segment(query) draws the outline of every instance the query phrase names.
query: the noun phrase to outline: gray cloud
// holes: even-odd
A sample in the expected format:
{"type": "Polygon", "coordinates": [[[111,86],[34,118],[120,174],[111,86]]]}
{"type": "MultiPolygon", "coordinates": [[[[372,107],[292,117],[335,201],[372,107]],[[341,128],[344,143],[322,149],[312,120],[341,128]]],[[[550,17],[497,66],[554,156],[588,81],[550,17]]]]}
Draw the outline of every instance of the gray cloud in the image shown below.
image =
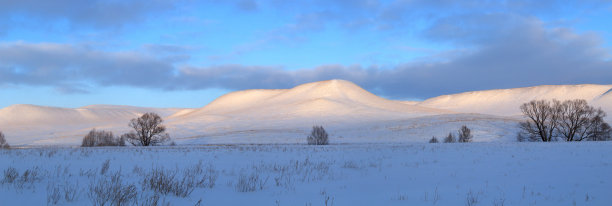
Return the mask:
{"type": "Polygon", "coordinates": [[[214,86],[233,89],[264,88],[285,88],[308,82],[336,78],[351,80],[366,88],[379,94],[397,98],[425,98],[443,94],[486,89],[508,88],[549,84],[580,84],[585,83],[612,84],[612,65],[610,51],[601,47],[603,40],[595,33],[577,33],[568,28],[554,27],[549,28],[537,18],[501,13],[494,14],[477,14],[450,16],[433,22],[431,27],[423,32],[424,37],[433,41],[453,43],[464,47],[455,51],[448,51],[417,62],[413,62],[391,68],[367,68],[336,65],[323,66],[312,69],[286,71],[279,68],[265,68],[234,66],[190,69],[190,77],[195,79],[190,81],[189,88],[209,87],[211,83],[200,83],[202,79],[215,81],[214,86]]]}
{"type": "MultiPolygon", "coordinates": [[[[302,83],[336,78],[350,80],[377,94],[395,98],[425,98],[443,94],[486,89],[508,88],[549,84],[576,84],[585,83],[612,84],[612,65],[610,52],[601,46],[603,42],[596,33],[579,33],[563,27],[548,27],[537,18],[499,13],[491,14],[449,16],[435,21],[430,28],[423,32],[424,37],[431,40],[460,45],[464,48],[435,55],[425,59],[389,68],[333,65],[322,66],[310,69],[290,70],[281,67],[229,65],[203,67],[191,66],[179,68],[172,63],[154,56],[131,52],[104,52],[82,47],[63,44],[44,44],[10,43],[0,44],[0,85],[38,85],[55,86],[66,92],[86,92],[87,88],[82,85],[127,86],[167,90],[195,90],[211,88],[222,88],[236,90],[260,88],[289,88],[302,83]]],[[[173,51],[181,47],[163,46],[151,46],[157,49],[173,51]]]]}
{"type": "Polygon", "coordinates": [[[123,85],[141,87],[159,87],[167,84],[167,79],[173,76],[174,67],[169,63],[135,53],[125,52],[103,52],[81,47],[63,44],[55,44],[43,43],[39,44],[17,43],[6,44],[0,44],[0,83],[34,85],[49,85],[65,88],[69,85],[78,85],[91,83],[104,86],[117,85],[123,85]]]}
{"type": "MultiPolygon", "coordinates": [[[[72,27],[81,26],[96,28],[118,28],[122,27],[127,23],[142,21],[148,16],[154,14],[158,15],[163,12],[172,9],[176,2],[164,0],[152,0],[116,1],[94,0],[83,1],[79,0],[62,0],[48,1],[26,0],[12,1],[14,0],[0,0],[0,17],[9,22],[13,21],[10,15],[22,15],[28,18],[36,19],[47,23],[42,25],[48,25],[48,22],[53,20],[60,21],[66,20],[72,27]]],[[[13,23],[10,25],[17,25],[13,23]]]]}
{"type": "Polygon", "coordinates": [[[247,11],[256,11],[258,7],[258,5],[256,1],[252,0],[239,0],[236,4],[237,7],[242,10],[247,11]]]}
{"type": "Polygon", "coordinates": [[[374,28],[402,33],[406,31],[410,31],[432,21],[452,15],[461,15],[475,13],[482,13],[482,11],[504,13],[512,13],[522,15],[532,15],[540,17],[548,17],[553,19],[570,14],[575,15],[605,9],[612,5],[612,1],[604,0],[564,1],[547,0],[535,1],[527,0],[505,1],[492,1],[470,0],[457,1],[439,0],[398,0],[390,1],[368,0],[316,0],[312,1],[299,1],[295,2],[279,1],[272,1],[271,9],[288,12],[295,15],[295,26],[302,28],[312,28],[316,31],[328,24],[337,24],[347,29],[365,28],[370,29],[374,28]],[[304,21],[304,17],[311,17],[308,21],[304,21]],[[311,18],[321,16],[320,14],[326,14],[321,18],[311,18]],[[308,25],[319,25],[317,28],[308,25]]]}

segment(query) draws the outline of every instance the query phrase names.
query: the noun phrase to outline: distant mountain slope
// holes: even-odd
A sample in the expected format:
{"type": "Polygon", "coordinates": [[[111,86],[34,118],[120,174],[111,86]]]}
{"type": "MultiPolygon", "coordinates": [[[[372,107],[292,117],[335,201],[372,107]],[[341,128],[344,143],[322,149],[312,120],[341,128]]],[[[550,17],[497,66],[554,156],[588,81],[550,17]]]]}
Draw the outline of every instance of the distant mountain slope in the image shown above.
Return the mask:
{"type": "Polygon", "coordinates": [[[415,105],[426,107],[451,110],[457,112],[478,113],[509,116],[516,115],[520,115],[520,105],[531,100],[546,99],[556,99],[560,100],[577,99],[585,99],[591,104],[600,107],[605,110],[608,114],[612,115],[612,85],[598,85],[587,84],[583,85],[550,85],[520,88],[491,90],[468,92],[457,94],[445,95],[428,99],[415,105]]]}
{"type": "Polygon", "coordinates": [[[116,131],[122,131],[128,129],[127,125],[130,119],[137,117],[146,112],[155,112],[163,116],[167,116],[182,110],[180,109],[166,109],[108,105],[94,105],[78,108],[65,108],[29,105],[20,104],[22,105],[14,105],[0,109],[0,128],[7,136],[11,136],[14,144],[31,144],[42,140],[41,144],[52,144],[58,142],[66,142],[62,139],[69,138],[69,142],[83,135],[92,128],[109,129],[116,131]]]}
{"type": "Polygon", "coordinates": [[[56,125],[67,124],[84,124],[91,123],[114,122],[133,118],[146,112],[156,112],[163,116],[171,115],[181,109],[169,109],[149,108],[126,106],[104,105],[94,105],[77,108],[65,108],[30,105],[14,105],[0,109],[0,125],[44,124],[56,125]]]}
{"type": "Polygon", "coordinates": [[[601,106],[609,115],[607,121],[612,121],[612,85],[573,85],[543,86],[470,92],[436,97],[421,102],[388,100],[377,96],[348,81],[340,80],[330,80],[300,85],[290,89],[237,91],[222,96],[202,108],[180,109],[148,108],[128,106],[102,105],[94,105],[78,108],[64,108],[27,105],[14,105],[0,109],[0,130],[5,133],[9,142],[14,145],[78,145],[85,134],[92,128],[108,130],[120,134],[131,129],[127,126],[129,120],[147,112],[156,112],[162,116],[170,134],[179,143],[205,144],[210,143],[302,143],[312,125],[324,125],[330,134],[331,141],[336,143],[355,142],[424,142],[432,136],[441,137],[467,124],[472,129],[475,135],[474,141],[511,141],[515,139],[517,122],[521,120],[519,106],[523,103],[535,99],[585,99],[595,106],[601,106]]]}
{"type": "Polygon", "coordinates": [[[197,119],[203,115],[219,115],[227,117],[255,116],[259,119],[266,119],[282,117],[293,118],[354,117],[360,117],[376,119],[403,118],[435,114],[450,113],[446,111],[405,104],[397,101],[388,100],[377,96],[348,81],[342,80],[330,80],[300,85],[291,89],[277,90],[249,90],[229,93],[217,99],[201,109],[197,109],[188,113],[172,116],[184,120],[197,119]]]}

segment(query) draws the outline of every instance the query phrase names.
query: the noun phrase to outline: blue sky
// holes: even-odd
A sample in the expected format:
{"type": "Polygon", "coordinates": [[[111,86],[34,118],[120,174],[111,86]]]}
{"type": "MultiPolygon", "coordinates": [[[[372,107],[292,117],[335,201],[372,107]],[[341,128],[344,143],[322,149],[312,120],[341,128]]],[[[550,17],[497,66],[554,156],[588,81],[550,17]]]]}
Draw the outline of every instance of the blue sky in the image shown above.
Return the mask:
{"type": "Polygon", "coordinates": [[[77,107],[95,104],[112,104],[159,107],[201,107],[226,92],[247,89],[289,88],[303,83],[331,79],[347,79],[378,95],[393,99],[418,100],[445,94],[476,90],[521,87],[548,84],[612,84],[612,1],[480,1],[410,0],[406,1],[340,0],[284,1],[280,0],[140,1],[84,1],[76,0],[36,1],[32,0],[12,1],[0,0],[0,108],[15,104],[31,104],[68,107],[77,107]]]}

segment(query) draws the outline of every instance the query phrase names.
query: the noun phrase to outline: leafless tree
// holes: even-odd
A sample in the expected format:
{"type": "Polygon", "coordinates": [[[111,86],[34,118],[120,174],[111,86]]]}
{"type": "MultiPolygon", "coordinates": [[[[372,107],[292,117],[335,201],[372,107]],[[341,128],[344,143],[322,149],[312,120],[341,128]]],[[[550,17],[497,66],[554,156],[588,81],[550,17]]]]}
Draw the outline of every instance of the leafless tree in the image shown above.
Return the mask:
{"type": "Polygon", "coordinates": [[[10,146],[6,141],[4,134],[0,131],[0,149],[6,149],[10,148],[10,146]]]}
{"type": "Polygon", "coordinates": [[[473,141],[472,140],[473,136],[471,133],[471,131],[467,126],[463,125],[458,131],[458,142],[464,143],[473,141]]]}
{"type": "Polygon", "coordinates": [[[86,147],[107,146],[125,146],[125,142],[124,139],[115,137],[112,132],[108,131],[101,130],[97,130],[94,128],[83,138],[81,147],[86,147]]]}
{"type": "Polygon", "coordinates": [[[520,123],[519,126],[524,133],[531,139],[538,137],[544,142],[548,142],[553,140],[554,132],[557,127],[557,122],[560,115],[559,109],[560,102],[556,100],[553,100],[552,106],[550,101],[544,100],[533,100],[520,106],[521,111],[529,120],[520,123]]]}
{"type": "Polygon", "coordinates": [[[544,142],[555,140],[557,138],[567,141],[598,140],[607,140],[610,135],[610,126],[602,119],[607,115],[601,109],[597,109],[589,105],[585,100],[578,99],[574,100],[567,100],[562,102],[555,100],[551,102],[545,100],[533,101],[526,103],[521,106],[521,110],[528,120],[520,123],[521,133],[526,134],[530,140],[535,137],[539,137],[544,142]]]}
{"type": "Polygon", "coordinates": [[[324,128],[321,126],[313,126],[313,128],[310,135],[307,137],[307,141],[309,145],[327,145],[328,143],[328,135],[324,128]]]}
{"type": "Polygon", "coordinates": [[[586,100],[572,100],[564,101],[560,106],[560,115],[558,129],[559,136],[567,141],[579,141],[596,138],[596,136],[600,135],[598,130],[602,125],[605,114],[601,109],[597,109],[587,104],[586,100]]]}
{"type": "Polygon", "coordinates": [[[136,130],[127,134],[122,135],[122,137],[128,140],[132,144],[136,146],[152,146],[161,144],[169,140],[169,134],[165,133],[166,128],[162,124],[163,120],[158,114],[154,113],[144,113],[141,117],[130,120],[129,126],[136,130]]]}
{"type": "Polygon", "coordinates": [[[444,139],[444,143],[452,143],[456,142],[456,141],[452,133],[449,133],[447,137],[444,139]]]}
{"type": "Polygon", "coordinates": [[[589,122],[593,125],[591,130],[585,135],[585,139],[589,140],[590,141],[608,141],[612,140],[612,127],[603,120],[603,116],[597,116],[593,118],[593,120],[589,122]]]}
{"type": "Polygon", "coordinates": [[[527,134],[526,135],[524,131],[519,131],[517,135],[517,141],[522,142],[534,142],[541,141],[541,139],[537,136],[527,134]]]}

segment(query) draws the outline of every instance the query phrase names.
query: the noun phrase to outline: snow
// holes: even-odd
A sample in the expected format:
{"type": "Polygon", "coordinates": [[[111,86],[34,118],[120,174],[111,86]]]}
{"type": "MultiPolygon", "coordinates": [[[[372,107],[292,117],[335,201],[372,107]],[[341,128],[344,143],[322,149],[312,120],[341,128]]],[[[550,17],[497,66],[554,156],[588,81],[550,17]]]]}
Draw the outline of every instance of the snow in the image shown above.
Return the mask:
{"type": "Polygon", "coordinates": [[[0,197],[3,205],[45,205],[52,199],[54,188],[58,189],[58,205],[90,205],[89,191],[91,186],[117,172],[121,175],[124,184],[134,184],[140,200],[150,198],[155,192],[142,186],[143,179],[154,167],[177,173],[176,179],[182,179],[185,169],[202,168],[205,173],[194,177],[216,176],[214,187],[196,187],[187,197],[179,197],[172,194],[161,195],[160,201],[169,202],[173,205],[193,205],[201,200],[201,205],[324,205],[328,197],[328,205],[466,205],[471,193],[478,205],[524,205],[607,205],[611,202],[612,174],[612,142],[550,143],[499,143],[440,144],[349,144],[322,146],[294,145],[244,145],[188,146],[141,148],[128,147],[118,148],[43,148],[0,150],[0,175],[10,167],[15,168],[21,177],[26,170],[36,171],[36,178],[0,183],[0,197]],[[257,177],[261,180],[253,192],[240,192],[237,188],[240,176],[257,177]],[[76,192],[74,199],[68,202],[63,194],[71,190],[76,192]],[[102,172],[103,164],[108,160],[108,171],[102,172]]]}
{"type": "Polygon", "coordinates": [[[200,108],[151,108],[109,105],[94,105],[77,108],[64,108],[29,105],[15,105],[0,109],[0,128],[14,149],[0,151],[0,199],[4,205],[59,205],[92,205],[91,187],[118,174],[124,185],[133,185],[139,201],[154,199],[157,194],[160,202],[173,205],[262,205],[468,205],[470,199],[478,205],[606,205],[612,201],[612,157],[611,142],[582,142],[524,143],[516,142],[517,123],[523,119],[517,115],[519,104],[535,99],[584,99],[612,114],[612,85],[560,85],[471,92],[437,97],[420,102],[388,100],[377,96],[348,81],[331,80],[306,84],[289,89],[267,90],[248,90],[229,93],[200,108]],[[181,146],[78,148],[83,136],[92,128],[110,130],[118,134],[129,131],[128,121],[146,112],[155,112],[164,117],[169,134],[181,146]],[[161,193],[144,184],[155,169],[174,176],[180,189],[195,184],[184,197],[171,193],[161,193]],[[450,132],[455,132],[463,125],[467,125],[473,132],[473,143],[426,144],[433,135],[441,140],[450,132]],[[305,146],[306,137],[313,125],[323,125],[329,134],[331,146],[305,146]],[[248,192],[241,191],[241,179],[255,182],[248,192]],[[13,168],[20,176],[12,182],[7,176],[13,168]]]}
{"type": "Polygon", "coordinates": [[[305,136],[313,125],[322,125],[332,134],[331,140],[339,143],[372,142],[422,142],[433,136],[440,137],[455,131],[464,124],[473,129],[476,134],[475,141],[485,141],[494,142],[515,140],[516,124],[522,119],[518,108],[522,103],[536,99],[586,99],[591,104],[602,108],[610,115],[605,119],[612,122],[612,85],[552,85],[510,89],[479,91],[439,96],[421,102],[388,100],[377,96],[348,81],[342,80],[330,80],[300,85],[290,89],[263,90],[263,89],[239,91],[227,94],[200,108],[146,108],[129,106],[95,105],[78,108],[64,108],[29,105],[15,105],[0,109],[0,129],[4,132],[9,143],[16,145],[78,145],[85,134],[93,128],[109,130],[119,134],[129,131],[128,122],[146,112],[154,112],[160,114],[164,120],[170,134],[180,144],[189,144],[278,143],[302,143],[305,136]]]}
{"type": "Polygon", "coordinates": [[[583,85],[550,85],[520,88],[491,90],[469,92],[457,94],[445,95],[428,99],[418,104],[420,106],[444,109],[460,112],[475,113],[509,116],[517,115],[521,114],[519,108],[521,104],[534,100],[546,99],[550,100],[555,99],[561,100],[584,99],[591,104],[600,107],[609,114],[612,114],[612,95],[608,92],[612,89],[612,85],[601,85],[585,84],[583,85]]]}
{"type": "Polygon", "coordinates": [[[244,116],[256,116],[259,118],[276,118],[279,114],[295,117],[317,117],[325,116],[344,117],[354,115],[370,115],[376,112],[376,117],[381,116],[397,116],[397,113],[414,116],[443,113],[444,111],[428,108],[406,105],[396,101],[384,99],[373,94],[348,81],[342,80],[330,80],[304,84],[291,89],[281,90],[249,90],[230,93],[219,98],[208,105],[185,116],[185,119],[203,114],[229,115],[244,116]]]}
{"type": "Polygon", "coordinates": [[[166,116],[180,111],[182,109],[171,109],[145,108],[128,106],[96,105],[78,108],[66,108],[26,105],[13,105],[0,110],[0,129],[6,136],[8,142],[15,145],[44,145],[67,144],[78,144],[83,136],[92,128],[107,129],[115,131],[127,131],[127,125],[130,119],[137,117],[147,112],[155,112],[163,116],[166,116]]]}

